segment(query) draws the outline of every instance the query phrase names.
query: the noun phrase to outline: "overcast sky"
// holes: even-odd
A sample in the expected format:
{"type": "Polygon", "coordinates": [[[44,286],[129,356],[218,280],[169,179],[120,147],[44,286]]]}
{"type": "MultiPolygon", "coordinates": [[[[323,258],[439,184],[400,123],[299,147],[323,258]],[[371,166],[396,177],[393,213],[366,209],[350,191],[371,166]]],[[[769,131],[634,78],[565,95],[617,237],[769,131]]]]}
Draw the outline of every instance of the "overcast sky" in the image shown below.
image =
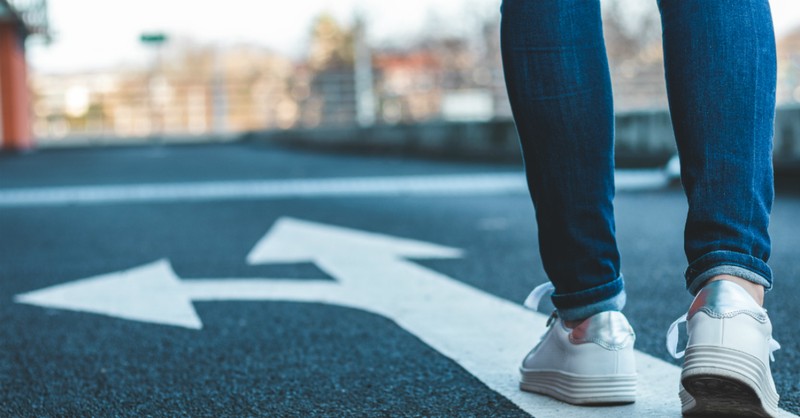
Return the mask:
{"type": "MultiPolygon", "coordinates": [[[[29,58],[35,70],[42,72],[72,72],[111,68],[124,64],[143,64],[153,55],[139,41],[139,35],[145,31],[163,31],[173,36],[187,37],[206,43],[230,44],[244,42],[264,45],[280,52],[296,56],[304,52],[312,19],[326,10],[346,24],[358,9],[367,19],[370,38],[373,43],[410,37],[424,28],[436,27],[454,31],[463,31],[473,27],[469,17],[484,15],[499,15],[500,0],[293,0],[287,1],[223,0],[49,0],[51,25],[56,37],[50,47],[34,43],[29,46],[29,58]]],[[[771,0],[776,29],[779,35],[800,24],[800,0],[771,0]]],[[[654,9],[656,0],[627,0],[639,4],[648,1],[654,9]]]]}

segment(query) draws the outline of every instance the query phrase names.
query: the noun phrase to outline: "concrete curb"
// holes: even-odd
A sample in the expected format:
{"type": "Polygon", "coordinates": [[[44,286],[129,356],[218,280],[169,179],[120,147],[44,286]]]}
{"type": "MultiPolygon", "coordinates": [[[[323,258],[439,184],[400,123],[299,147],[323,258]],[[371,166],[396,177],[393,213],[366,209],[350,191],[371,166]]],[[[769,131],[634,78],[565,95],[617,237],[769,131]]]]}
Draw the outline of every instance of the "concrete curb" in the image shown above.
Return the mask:
{"type": "Polygon", "coordinates": [[[238,141],[241,137],[241,133],[222,133],[220,134],[166,134],[162,136],[153,135],[149,136],[125,137],[120,137],[111,135],[107,136],[83,136],[67,137],[59,139],[52,139],[37,142],[36,149],[52,149],[67,148],[100,146],[101,147],[117,147],[151,145],[174,145],[204,143],[224,143],[238,141]]]}
{"type": "Polygon", "coordinates": [[[438,121],[413,124],[379,125],[365,128],[353,127],[345,127],[310,129],[295,129],[283,131],[265,131],[248,133],[244,138],[250,140],[264,140],[288,146],[321,149],[328,151],[364,152],[436,157],[452,159],[461,159],[517,162],[521,160],[516,131],[512,121],[468,122],[449,122],[438,121]]]}
{"type": "MultiPolygon", "coordinates": [[[[288,146],[337,151],[380,153],[498,162],[517,162],[521,160],[517,133],[512,120],[493,120],[484,122],[448,122],[440,121],[403,125],[378,125],[366,128],[348,127],[264,131],[250,132],[242,137],[248,140],[264,140],[288,146]]],[[[663,166],[677,152],[669,114],[666,110],[619,113],[616,117],[616,155],[618,167],[663,166]]],[[[800,107],[781,107],[776,114],[774,151],[774,162],[776,170],[800,171],[800,107]]]]}

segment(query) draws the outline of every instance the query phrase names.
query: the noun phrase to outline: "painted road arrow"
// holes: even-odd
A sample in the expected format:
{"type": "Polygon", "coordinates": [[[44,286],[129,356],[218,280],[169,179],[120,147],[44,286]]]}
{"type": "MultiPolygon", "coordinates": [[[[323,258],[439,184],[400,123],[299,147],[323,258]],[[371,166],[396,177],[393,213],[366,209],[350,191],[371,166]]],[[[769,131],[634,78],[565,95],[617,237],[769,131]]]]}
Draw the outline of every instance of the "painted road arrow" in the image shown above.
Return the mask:
{"type": "Polygon", "coordinates": [[[239,279],[210,279],[180,280],[172,269],[168,260],[162,260],[128,270],[89,278],[51,287],[16,296],[15,301],[19,303],[105,315],[129,320],[197,329],[201,329],[203,325],[191,301],[236,300],[292,300],[303,301],[311,295],[316,295],[308,301],[345,304],[336,297],[343,290],[334,282],[327,280],[239,279]],[[327,301],[327,296],[334,297],[327,301]]]}
{"type": "Polygon", "coordinates": [[[637,353],[637,364],[640,375],[638,401],[633,405],[595,409],[574,407],[543,397],[519,391],[517,384],[517,368],[522,358],[545,330],[546,316],[526,310],[520,305],[497,297],[409,261],[404,258],[454,258],[462,256],[461,250],[428,243],[282,217],[255,246],[247,257],[249,264],[300,262],[312,262],[337,280],[245,279],[202,279],[182,280],[176,276],[166,260],[129,270],[77,281],[19,295],[14,299],[20,303],[100,314],[132,320],[199,329],[203,325],[192,305],[192,301],[235,300],[272,300],[328,303],[370,311],[389,318],[447,357],[451,358],[492,389],[506,397],[524,410],[539,417],[591,416],[680,416],[677,388],[680,369],[643,353],[637,353]]]}

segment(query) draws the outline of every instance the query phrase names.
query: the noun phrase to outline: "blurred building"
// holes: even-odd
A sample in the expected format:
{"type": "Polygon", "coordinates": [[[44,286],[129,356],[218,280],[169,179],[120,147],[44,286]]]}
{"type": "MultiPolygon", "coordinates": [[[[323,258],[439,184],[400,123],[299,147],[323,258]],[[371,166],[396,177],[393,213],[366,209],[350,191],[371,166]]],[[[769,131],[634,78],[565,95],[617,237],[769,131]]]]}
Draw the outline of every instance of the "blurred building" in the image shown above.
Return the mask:
{"type": "Polygon", "coordinates": [[[778,71],[777,101],[781,104],[793,104],[800,103],[800,29],[799,27],[777,41],[778,71]]]}
{"type": "Polygon", "coordinates": [[[35,132],[38,137],[52,141],[71,136],[91,137],[142,137],[161,135],[203,134],[217,132],[234,132],[270,128],[288,128],[297,124],[299,112],[296,96],[303,96],[303,87],[297,87],[295,65],[291,60],[258,47],[242,46],[221,50],[188,44],[178,46],[154,68],[119,70],[81,74],[33,74],[31,84],[35,97],[35,132]]]}
{"type": "MultiPolygon", "coordinates": [[[[499,36],[499,20],[492,15],[467,36],[422,34],[415,41],[393,46],[368,45],[365,23],[356,19],[354,25],[342,25],[329,15],[321,15],[312,24],[306,57],[298,61],[252,44],[214,48],[183,39],[172,39],[151,68],[125,68],[99,73],[63,75],[34,74],[31,81],[34,97],[35,135],[45,141],[57,141],[61,138],[150,137],[164,135],[187,135],[262,130],[409,123],[433,120],[482,120],[511,118],[502,69],[499,36]]],[[[604,13],[604,29],[609,57],[616,111],[667,108],[660,35],[656,9],[649,10],[631,26],[624,18],[621,2],[610,2],[604,13]]],[[[800,29],[778,41],[779,71],[778,104],[800,102],[800,29]]]]}
{"type": "Polygon", "coordinates": [[[440,84],[439,75],[442,70],[442,65],[438,57],[431,51],[381,51],[374,56],[374,66],[376,74],[376,85],[378,121],[391,124],[429,119],[438,116],[442,97],[442,88],[440,84]]]}

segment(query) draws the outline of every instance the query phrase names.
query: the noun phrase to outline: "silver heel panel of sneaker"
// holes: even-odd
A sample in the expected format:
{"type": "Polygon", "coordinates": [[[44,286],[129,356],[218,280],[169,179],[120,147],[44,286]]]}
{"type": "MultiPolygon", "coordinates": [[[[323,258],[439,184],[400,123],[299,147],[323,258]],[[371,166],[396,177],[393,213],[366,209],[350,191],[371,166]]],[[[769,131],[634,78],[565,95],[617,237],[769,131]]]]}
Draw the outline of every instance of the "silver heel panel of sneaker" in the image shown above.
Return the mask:
{"type": "Polygon", "coordinates": [[[704,312],[714,318],[731,317],[741,314],[746,314],[763,323],[767,321],[767,317],[766,310],[757,304],[746,290],[737,284],[728,281],[720,280],[711,283],[705,286],[697,295],[688,311],[687,316],[689,320],[698,312],[704,312]]]}
{"type": "Polygon", "coordinates": [[[614,311],[608,311],[599,313],[587,319],[577,327],[572,330],[569,336],[570,342],[574,344],[594,343],[609,350],[619,350],[624,348],[633,343],[635,336],[632,328],[622,313],[614,311]]]}

